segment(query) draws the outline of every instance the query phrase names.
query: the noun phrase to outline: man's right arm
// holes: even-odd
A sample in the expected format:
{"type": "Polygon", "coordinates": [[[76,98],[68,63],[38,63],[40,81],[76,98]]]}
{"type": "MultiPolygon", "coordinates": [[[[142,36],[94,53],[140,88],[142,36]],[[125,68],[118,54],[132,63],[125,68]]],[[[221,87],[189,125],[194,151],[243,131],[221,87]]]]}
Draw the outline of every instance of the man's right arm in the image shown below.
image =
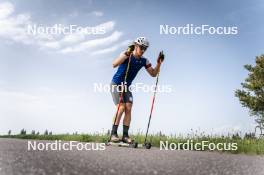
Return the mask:
{"type": "Polygon", "coordinates": [[[124,62],[128,57],[126,54],[126,52],[122,52],[113,62],[113,64],[112,62],[113,68],[114,68],[118,66],[124,62]]]}

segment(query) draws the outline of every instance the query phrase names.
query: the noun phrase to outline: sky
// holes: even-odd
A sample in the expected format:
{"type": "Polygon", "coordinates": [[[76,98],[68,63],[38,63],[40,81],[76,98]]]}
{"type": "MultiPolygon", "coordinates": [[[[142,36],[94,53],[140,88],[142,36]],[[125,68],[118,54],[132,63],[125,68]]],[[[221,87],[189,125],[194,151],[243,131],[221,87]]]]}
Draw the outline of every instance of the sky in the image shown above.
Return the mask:
{"type": "MultiPolygon", "coordinates": [[[[169,93],[157,93],[156,100],[150,127],[150,133],[160,132],[167,134],[186,134],[196,130],[210,134],[226,134],[232,132],[254,132],[254,118],[250,116],[247,109],[242,107],[238,99],[233,95],[236,89],[241,88],[241,84],[247,76],[247,72],[242,66],[246,64],[254,64],[256,56],[263,54],[264,36],[264,24],[262,18],[264,14],[264,2],[259,0],[247,1],[211,1],[207,0],[197,1],[192,0],[182,1],[152,1],[148,0],[120,1],[111,0],[105,1],[67,0],[49,1],[39,0],[17,1],[0,1],[0,134],[6,134],[8,129],[17,134],[23,127],[28,131],[35,130],[42,133],[47,129],[56,133],[70,133],[74,132],[83,133],[106,132],[112,125],[112,118],[116,110],[110,92],[94,92],[94,83],[109,84],[116,70],[112,66],[112,62],[136,37],[143,36],[148,38],[150,46],[144,55],[155,67],[158,54],[162,49],[165,54],[165,60],[161,68],[159,80],[159,85],[169,85],[173,91],[169,93]],[[185,26],[190,23],[196,26],[207,25],[215,27],[221,26],[225,27],[236,26],[239,32],[235,35],[204,34],[206,35],[160,34],[160,25],[168,25],[174,27],[185,26]],[[102,27],[106,30],[104,34],[86,34],[79,32],[62,35],[40,34],[34,35],[27,33],[27,26],[33,25],[52,26],[59,23],[65,26],[74,25],[85,27],[102,27]]],[[[132,112],[131,132],[145,132],[149,115],[153,93],[138,92],[133,94],[134,100],[132,112]]],[[[142,68],[133,83],[155,84],[156,79],[151,76],[142,68]]]]}

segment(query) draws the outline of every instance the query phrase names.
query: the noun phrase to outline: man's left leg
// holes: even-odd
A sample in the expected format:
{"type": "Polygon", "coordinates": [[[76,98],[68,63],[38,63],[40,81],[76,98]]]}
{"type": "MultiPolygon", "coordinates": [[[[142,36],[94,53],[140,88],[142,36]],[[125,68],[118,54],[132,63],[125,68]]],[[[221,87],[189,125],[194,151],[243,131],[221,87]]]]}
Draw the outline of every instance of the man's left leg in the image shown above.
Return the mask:
{"type": "Polygon", "coordinates": [[[131,120],[131,113],[132,107],[132,103],[125,103],[125,115],[123,121],[123,139],[121,139],[125,142],[130,143],[133,141],[129,138],[128,132],[131,120]]]}

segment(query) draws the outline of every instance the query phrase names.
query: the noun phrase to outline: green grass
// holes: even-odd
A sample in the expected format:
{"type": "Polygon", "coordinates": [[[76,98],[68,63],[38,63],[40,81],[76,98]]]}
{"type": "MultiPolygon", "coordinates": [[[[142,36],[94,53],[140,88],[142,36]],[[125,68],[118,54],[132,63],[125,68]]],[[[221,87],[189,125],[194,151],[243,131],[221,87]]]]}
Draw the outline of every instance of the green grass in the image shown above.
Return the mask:
{"type": "MultiPolygon", "coordinates": [[[[197,136],[197,135],[193,137],[189,136],[185,137],[177,136],[161,136],[157,134],[155,135],[151,135],[150,137],[151,141],[154,146],[159,147],[160,145],[160,141],[167,141],[170,143],[186,143],[189,139],[189,141],[192,140],[194,144],[195,143],[200,143],[203,141],[208,141],[208,142],[217,144],[218,143],[237,143],[237,150],[233,151],[232,150],[224,151],[218,151],[221,152],[227,152],[235,154],[243,153],[246,154],[259,155],[263,155],[264,153],[264,138],[245,138],[229,136],[197,136]]],[[[136,140],[139,142],[144,142],[144,136],[142,135],[135,135],[136,140]]],[[[209,151],[209,148],[205,150],[209,151]]]]}
{"type": "MultiPolygon", "coordinates": [[[[251,138],[242,138],[236,135],[228,136],[211,136],[201,135],[189,136],[191,135],[185,137],[181,136],[167,136],[160,134],[155,134],[148,137],[151,142],[153,146],[158,147],[160,146],[160,141],[168,141],[168,143],[184,143],[188,140],[192,140],[194,144],[195,143],[200,143],[203,141],[208,141],[211,143],[237,143],[238,150],[232,151],[231,150],[225,151],[219,151],[222,152],[227,152],[235,154],[241,154],[241,153],[253,155],[264,155],[264,138],[261,139],[253,137],[251,138]]],[[[18,134],[20,135],[4,135],[0,136],[2,138],[12,138],[27,139],[50,140],[76,141],[85,142],[106,142],[109,136],[106,134],[70,134],[48,135],[42,135],[22,134],[24,135],[18,134]]],[[[144,143],[144,134],[136,134],[131,136],[139,143],[144,143]]],[[[209,151],[208,149],[205,150],[209,151]]]]}
{"type": "Polygon", "coordinates": [[[103,135],[95,134],[80,134],[76,135],[68,134],[48,135],[41,135],[23,134],[24,135],[18,134],[20,135],[6,135],[0,136],[0,138],[11,138],[28,139],[46,140],[55,140],[72,141],[89,142],[106,142],[107,140],[107,135],[101,134],[103,135]]]}

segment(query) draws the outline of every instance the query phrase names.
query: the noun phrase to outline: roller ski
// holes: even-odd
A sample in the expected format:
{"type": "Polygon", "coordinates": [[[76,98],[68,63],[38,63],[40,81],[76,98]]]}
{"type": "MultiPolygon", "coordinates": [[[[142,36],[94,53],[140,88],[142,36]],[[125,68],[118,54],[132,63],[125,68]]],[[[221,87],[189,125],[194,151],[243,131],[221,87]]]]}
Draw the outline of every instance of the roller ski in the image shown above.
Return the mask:
{"type": "Polygon", "coordinates": [[[121,139],[116,135],[112,135],[110,140],[105,144],[108,146],[112,146],[123,147],[134,148],[138,148],[138,143],[128,137],[124,137],[121,139]]]}

